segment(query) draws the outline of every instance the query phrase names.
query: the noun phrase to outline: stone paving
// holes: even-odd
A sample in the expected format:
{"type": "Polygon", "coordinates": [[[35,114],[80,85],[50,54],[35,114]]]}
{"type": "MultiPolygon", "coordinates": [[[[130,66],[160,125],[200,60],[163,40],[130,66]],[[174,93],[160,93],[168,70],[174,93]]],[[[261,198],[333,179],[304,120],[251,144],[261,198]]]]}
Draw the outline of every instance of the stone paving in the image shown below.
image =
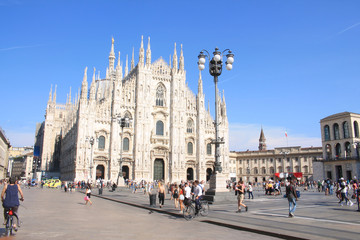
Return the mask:
{"type": "MultiPolygon", "coordinates": [[[[92,197],[93,205],[84,205],[84,195],[78,192],[72,193],[65,193],[59,190],[53,189],[44,189],[33,188],[29,189],[24,189],[25,200],[21,205],[19,209],[19,214],[22,224],[15,236],[15,239],[24,239],[28,240],[35,239],[84,239],[88,240],[97,239],[195,239],[267,239],[277,239],[275,238],[249,232],[236,230],[201,222],[195,219],[195,221],[185,221],[182,217],[178,217],[154,212],[150,214],[149,210],[135,207],[95,197],[92,197]]],[[[131,194],[127,189],[120,192],[111,193],[105,190],[104,195],[111,195],[114,197],[131,199],[138,201],[149,199],[141,194],[131,194]]],[[[1,235],[5,234],[3,226],[0,230],[1,235]]],[[[93,192],[97,192],[95,188],[93,192]]]]}
{"type": "MultiPolygon", "coordinates": [[[[262,192],[256,191],[254,200],[245,199],[245,203],[249,206],[249,212],[235,213],[236,209],[236,199],[234,195],[234,202],[215,204],[211,206],[211,210],[208,217],[196,219],[197,221],[204,222],[211,221],[218,225],[223,224],[229,227],[239,227],[236,229],[245,229],[249,231],[255,230],[255,232],[276,233],[295,237],[307,239],[357,239],[360,232],[360,212],[356,212],[357,206],[338,206],[338,199],[334,196],[326,196],[322,193],[314,192],[303,192],[298,204],[295,218],[288,218],[288,204],[287,200],[281,196],[264,196],[262,192]]],[[[105,191],[102,196],[128,203],[134,203],[140,206],[149,207],[149,201],[148,196],[141,193],[132,194],[129,189],[122,189],[119,191],[113,192],[105,191]]],[[[165,205],[161,210],[174,214],[179,213],[174,208],[174,203],[167,198],[165,205]]]]}

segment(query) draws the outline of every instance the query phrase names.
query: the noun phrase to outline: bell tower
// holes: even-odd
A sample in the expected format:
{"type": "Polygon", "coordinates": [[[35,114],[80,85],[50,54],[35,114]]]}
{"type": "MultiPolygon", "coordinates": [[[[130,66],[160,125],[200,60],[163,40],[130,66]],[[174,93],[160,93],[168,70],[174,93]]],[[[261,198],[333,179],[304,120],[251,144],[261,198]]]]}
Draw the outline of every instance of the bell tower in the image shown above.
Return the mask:
{"type": "Polygon", "coordinates": [[[264,135],[263,128],[261,128],[261,131],[259,141],[259,151],[265,151],[267,150],[266,143],[266,139],[264,135]]]}

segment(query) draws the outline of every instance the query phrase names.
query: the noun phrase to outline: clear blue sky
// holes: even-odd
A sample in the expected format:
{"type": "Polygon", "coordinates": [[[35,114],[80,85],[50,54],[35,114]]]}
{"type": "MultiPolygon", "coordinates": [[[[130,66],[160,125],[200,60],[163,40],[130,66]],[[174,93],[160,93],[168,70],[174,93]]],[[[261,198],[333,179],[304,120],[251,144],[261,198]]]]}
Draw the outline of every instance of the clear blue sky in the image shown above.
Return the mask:
{"type": "MultiPolygon", "coordinates": [[[[125,62],[125,54],[131,55],[133,45],[137,61],[141,35],[151,36],[152,61],[162,56],[166,61],[173,52],[174,42],[183,44],[188,83],[191,89],[196,93],[198,76],[197,57],[200,50],[204,48],[212,51],[216,45],[221,49],[230,48],[235,54],[235,62],[232,72],[225,71],[220,78],[219,88],[225,90],[231,138],[230,150],[255,149],[262,124],[270,147],[286,144],[283,136],[286,129],[289,136],[289,145],[321,145],[319,119],[343,111],[360,112],[359,99],[360,53],[360,1],[307,0],[216,1],[60,1],[0,0],[0,67],[1,95],[0,124],[14,146],[32,145],[36,122],[43,122],[50,85],[58,84],[57,102],[64,102],[71,85],[73,95],[81,84],[85,66],[98,68],[104,78],[112,35],[115,39],[115,50],[122,52],[122,61],[125,62]]],[[[210,75],[203,71],[204,90],[213,112],[214,90],[210,75]]]]}

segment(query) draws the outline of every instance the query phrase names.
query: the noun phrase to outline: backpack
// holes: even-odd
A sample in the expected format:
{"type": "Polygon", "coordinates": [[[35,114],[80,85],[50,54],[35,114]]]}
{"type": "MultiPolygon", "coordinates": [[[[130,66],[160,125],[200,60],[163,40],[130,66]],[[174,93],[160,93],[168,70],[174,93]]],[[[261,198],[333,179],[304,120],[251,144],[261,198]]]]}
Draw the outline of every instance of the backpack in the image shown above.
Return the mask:
{"type": "Polygon", "coordinates": [[[174,195],[174,198],[178,198],[178,190],[176,188],[174,191],[173,197],[174,195]]]}

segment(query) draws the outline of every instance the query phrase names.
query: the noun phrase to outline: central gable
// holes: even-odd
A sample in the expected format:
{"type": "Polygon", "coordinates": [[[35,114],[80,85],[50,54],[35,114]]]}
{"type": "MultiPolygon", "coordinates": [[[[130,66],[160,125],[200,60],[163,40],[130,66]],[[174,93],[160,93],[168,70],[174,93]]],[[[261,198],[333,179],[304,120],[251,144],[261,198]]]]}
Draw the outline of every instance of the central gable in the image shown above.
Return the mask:
{"type": "Polygon", "coordinates": [[[171,70],[170,66],[166,63],[162,57],[161,57],[153,63],[151,67],[152,71],[152,73],[155,77],[156,76],[170,75],[171,71],[171,70]]]}

